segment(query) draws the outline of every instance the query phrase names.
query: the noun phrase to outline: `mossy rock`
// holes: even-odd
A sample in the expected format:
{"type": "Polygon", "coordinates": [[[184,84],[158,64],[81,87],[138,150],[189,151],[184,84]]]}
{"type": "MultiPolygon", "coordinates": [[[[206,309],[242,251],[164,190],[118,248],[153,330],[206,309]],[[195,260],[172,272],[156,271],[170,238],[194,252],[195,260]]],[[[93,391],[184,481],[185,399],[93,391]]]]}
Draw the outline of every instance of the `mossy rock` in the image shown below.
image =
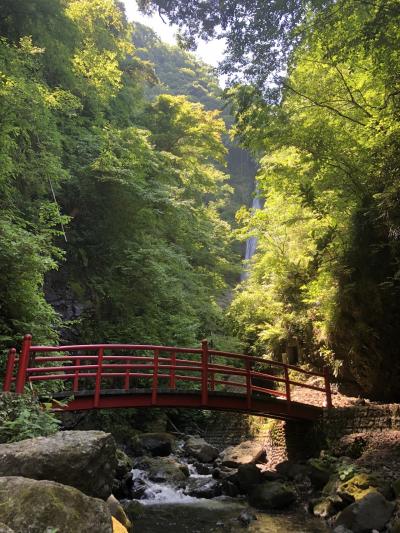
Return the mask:
{"type": "Polygon", "coordinates": [[[285,484],[275,481],[272,482],[265,482],[254,487],[249,494],[249,504],[257,508],[265,510],[282,509],[288,506],[296,500],[296,494],[292,488],[285,484]]]}
{"type": "Polygon", "coordinates": [[[126,514],[133,523],[137,518],[138,518],[143,515],[144,511],[144,505],[139,502],[140,501],[134,500],[126,500],[122,502],[121,503],[121,504],[126,514]]]}
{"type": "Polygon", "coordinates": [[[338,477],[337,474],[333,474],[329,479],[329,480],[323,488],[322,491],[322,495],[324,496],[328,496],[336,494],[338,488],[341,483],[341,482],[338,477]]]}
{"type": "Polygon", "coordinates": [[[390,519],[395,508],[395,503],[389,502],[385,499],[383,495],[377,492],[372,492],[367,494],[361,499],[353,503],[344,509],[337,517],[334,526],[343,526],[351,531],[355,533],[365,533],[374,530],[381,531],[390,519]]]}
{"type": "Polygon", "coordinates": [[[106,502],[112,516],[114,518],[126,529],[128,533],[131,533],[133,530],[132,522],[130,521],[123,508],[119,501],[112,495],[110,495],[106,502]]]}
{"type": "Polygon", "coordinates": [[[0,522],[4,523],[16,533],[42,533],[50,529],[65,533],[82,533],[82,531],[101,533],[112,533],[112,522],[110,512],[105,502],[99,499],[87,496],[77,489],[54,482],[45,480],[39,481],[26,478],[9,476],[10,477],[0,477],[0,522]]]}
{"type": "Polygon", "coordinates": [[[311,459],[308,461],[309,469],[308,475],[310,479],[312,484],[315,488],[322,489],[329,481],[332,474],[335,470],[335,464],[331,464],[331,463],[321,459],[311,459]]]}
{"type": "Polygon", "coordinates": [[[113,436],[102,431],[63,431],[49,437],[39,437],[8,444],[0,444],[0,476],[21,476],[32,479],[53,481],[77,488],[89,496],[106,499],[111,493],[117,463],[116,454],[116,445],[113,436]]]}
{"type": "Polygon", "coordinates": [[[185,481],[189,474],[188,466],[180,463],[171,457],[143,457],[134,467],[147,471],[149,479],[155,482],[178,482],[185,481]]]}
{"type": "Polygon", "coordinates": [[[347,501],[351,502],[358,501],[365,497],[367,494],[379,492],[376,486],[377,482],[374,478],[365,473],[359,473],[354,476],[349,480],[345,482],[338,485],[337,490],[337,494],[347,501]]]}
{"type": "Polygon", "coordinates": [[[154,457],[165,457],[171,454],[175,447],[175,437],[168,433],[161,432],[157,433],[142,433],[134,437],[131,441],[130,448],[136,456],[145,455],[151,455],[154,457]]]}
{"type": "Polygon", "coordinates": [[[326,519],[334,515],[337,510],[335,505],[333,501],[329,498],[322,498],[314,503],[312,511],[314,515],[320,518],[326,519]]]}
{"type": "Polygon", "coordinates": [[[117,479],[123,479],[124,476],[132,470],[133,465],[133,461],[125,452],[120,449],[116,450],[117,465],[116,472],[115,474],[117,479]]]}

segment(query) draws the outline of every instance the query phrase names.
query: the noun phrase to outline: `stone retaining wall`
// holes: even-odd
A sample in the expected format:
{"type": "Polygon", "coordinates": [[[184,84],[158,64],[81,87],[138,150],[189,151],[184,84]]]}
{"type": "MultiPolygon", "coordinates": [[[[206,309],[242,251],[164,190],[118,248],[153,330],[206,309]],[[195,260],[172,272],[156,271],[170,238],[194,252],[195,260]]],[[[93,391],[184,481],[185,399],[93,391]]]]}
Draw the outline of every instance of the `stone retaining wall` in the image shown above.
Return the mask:
{"type": "Polygon", "coordinates": [[[383,431],[389,429],[400,430],[400,404],[367,404],[363,406],[358,406],[338,408],[324,411],[323,419],[320,423],[321,430],[328,442],[332,442],[340,438],[345,435],[353,433],[361,433],[371,431],[383,431]]]}
{"type": "Polygon", "coordinates": [[[348,434],[372,431],[384,431],[388,429],[400,430],[400,404],[368,404],[357,406],[337,408],[330,410],[324,410],[323,418],[315,423],[271,420],[260,417],[226,413],[214,417],[213,421],[206,430],[205,438],[220,449],[250,439],[260,440],[265,445],[268,461],[268,466],[272,468],[277,464],[285,460],[291,460],[296,461],[317,455],[321,449],[333,445],[335,441],[348,434]]]}

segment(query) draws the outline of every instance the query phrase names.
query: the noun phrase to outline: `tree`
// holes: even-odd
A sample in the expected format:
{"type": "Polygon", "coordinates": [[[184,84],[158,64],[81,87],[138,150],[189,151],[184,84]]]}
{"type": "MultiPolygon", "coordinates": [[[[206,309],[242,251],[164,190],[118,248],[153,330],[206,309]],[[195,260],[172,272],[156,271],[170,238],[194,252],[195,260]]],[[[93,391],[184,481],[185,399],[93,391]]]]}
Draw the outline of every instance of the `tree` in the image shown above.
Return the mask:
{"type": "MultiPolygon", "coordinates": [[[[398,89],[398,47],[400,35],[395,20],[396,12],[392,3],[358,3],[356,9],[341,3],[342,10],[333,12],[328,24],[317,31],[307,31],[291,55],[287,76],[282,82],[282,101],[268,105],[259,91],[251,87],[239,87],[229,91],[236,101],[237,117],[236,131],[246,144],[266,154],[262,160],[259,185],[266,199],[264,214],[247,220],[247,232],[256,232],[260,243],[252,275],[243,292],[239,292],[231,310],[238,327],[263,349],[266,344],[280,352],[285,350],[284,344],[294,332],[301,339],[310,359],[322,358],[344,377],[352,377],[370,397],[396,397],[396,381],[399,375],[397,347],[393,345],[394,329],[399,316],[397,275],[399,262],[397,236],[397,208],[394,201],[398,188],[394,172],[398,155],[397,143],[399,94],[398,89]],[[255,311],[253,294],[271,304],[255,311]]],[[[319,18],[311,14],[311,20],[319,18]]]]}

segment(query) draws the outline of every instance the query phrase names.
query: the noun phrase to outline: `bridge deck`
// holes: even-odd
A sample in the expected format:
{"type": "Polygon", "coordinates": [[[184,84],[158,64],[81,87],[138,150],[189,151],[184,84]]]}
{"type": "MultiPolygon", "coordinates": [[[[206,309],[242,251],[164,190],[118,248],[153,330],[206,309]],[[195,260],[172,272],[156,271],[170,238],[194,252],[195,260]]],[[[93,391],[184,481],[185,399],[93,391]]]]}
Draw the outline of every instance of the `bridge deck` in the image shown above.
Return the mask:
{"type": "MultiPolygon", "coordinates": [[[[229,392],[209,392],[207,405],[202,404],[200,395],[195,391],[172,390],[167,388],[158,390],[156,404],[152,400],[152,390],[135,388],[124,391],[117,389],[106,390],[101,392],[98,407],[94,406],[93,391],[81,391],[74,393],[74,397],[63,410],[75,411],[80,410],[90,410],[96,408],[104,409],[119,408],[143,408],[147,407],[176,408],[193,408],[240,412],[277,419],[308,420],[314,420],[322,416],[322,407],[315,406],[292,401],[289,405],[285,398],[268,397],[260,394],[253,395],[249,409],[245,395],[229,392]]],[[[68,391],[51,395],[56,400],[66,400],[69,396],[68,391]]]]}

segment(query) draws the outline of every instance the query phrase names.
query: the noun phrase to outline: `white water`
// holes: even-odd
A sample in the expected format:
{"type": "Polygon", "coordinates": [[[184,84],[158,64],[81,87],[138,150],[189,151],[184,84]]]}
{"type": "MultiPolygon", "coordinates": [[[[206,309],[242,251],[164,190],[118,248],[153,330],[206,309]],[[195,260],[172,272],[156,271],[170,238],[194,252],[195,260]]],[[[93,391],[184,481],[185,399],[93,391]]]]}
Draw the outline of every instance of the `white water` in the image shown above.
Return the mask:
{"type": "MultiPolygon", "coordinates": [[[[248,278],[249,274],[249,262],[255,253],[257,246],[257,236],[252,236],[247,239],[246,243],[245,258],[245,269],[241,275],[241,282],[248,278]]],[[[255,195],[252,202],[252,207],[253,213],[261,208],[261,201],[258,195],[258,191],[256,189],[255,195]]]]}
{"type": "Polygon", "coordinates": [[[168,484],[164,482],[162,483],[154,482],[148,479],[147,472],[137,469],[132,469],[133,479],[140,479],[146,484],[146,489],[143,496],[140,500],[140,503],[147,505],[159,504],[192,503],[199,500],[198,499],[184,494],[184,489],[168,484]]]}

